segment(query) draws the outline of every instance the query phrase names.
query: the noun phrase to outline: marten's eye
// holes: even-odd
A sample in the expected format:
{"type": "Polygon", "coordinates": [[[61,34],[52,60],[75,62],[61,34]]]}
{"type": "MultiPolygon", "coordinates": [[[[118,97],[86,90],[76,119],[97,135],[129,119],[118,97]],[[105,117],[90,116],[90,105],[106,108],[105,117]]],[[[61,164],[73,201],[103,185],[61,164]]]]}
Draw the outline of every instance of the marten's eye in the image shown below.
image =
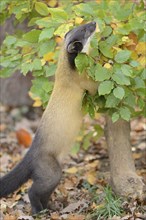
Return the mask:
{"type": "Polygon", "coordinates": [[[83,47],[82,43],[80,41],[77,41],[70,43],[67,48],[67,51],[70,53],[78,53],[82,51],[83,47]]]}

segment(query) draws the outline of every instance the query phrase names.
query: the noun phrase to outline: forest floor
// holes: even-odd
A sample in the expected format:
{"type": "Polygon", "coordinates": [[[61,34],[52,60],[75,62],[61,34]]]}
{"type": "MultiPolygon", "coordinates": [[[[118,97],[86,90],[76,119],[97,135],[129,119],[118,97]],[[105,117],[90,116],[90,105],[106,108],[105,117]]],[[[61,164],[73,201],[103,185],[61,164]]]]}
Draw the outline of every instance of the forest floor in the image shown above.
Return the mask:
{"type": "MultiPolygon", "coordinates": [[[[57,211],[46,211],[36,216],[31,216],[30,205],[27,192],[29,187],[32,185],[30,180],[15,192],[6,198],[1,199],[1,211],[0,220],[31,220],[35,219],[40,220],[94,220],[99,219],[104,220],[108,219],[113,220],[135,220],[146,219],[146,203],[134,200],[128,201],[115,197],[108,186],[109,180],[109,162],[107,149],[105,139],[102,135],[102,129],[98,127],[96,132],[95,128],[97,124],[103,128],[105,123],[104,118],[98,115],[97,115],[96,120],[90,120],[87,116],[84,121],[84,130],[82,130],[72,151],[72,154],[65,159],[63,167],[63,176],[61,182],[55,191],[52,196],[51,203],[55,206],[57,211]],[[109,199],[111,203],[107,203],[108,199],[109,199]]],[[[42,112],[40,109],[31,110],[26,107],[20,108],[12,108],[10,109],[4,106],[1,106],[0,111],[0,134],[1,152],[0,150],[1,162],[0,171],[3,175],[12,169],[23,157],[28,150],[35,132],[40,120],[42,112]]],[[[131,138],[132,150],[138,174],[143,177],[146,184],[146,119],[142,118],[132,120],[131,125],[131,138]]]]}

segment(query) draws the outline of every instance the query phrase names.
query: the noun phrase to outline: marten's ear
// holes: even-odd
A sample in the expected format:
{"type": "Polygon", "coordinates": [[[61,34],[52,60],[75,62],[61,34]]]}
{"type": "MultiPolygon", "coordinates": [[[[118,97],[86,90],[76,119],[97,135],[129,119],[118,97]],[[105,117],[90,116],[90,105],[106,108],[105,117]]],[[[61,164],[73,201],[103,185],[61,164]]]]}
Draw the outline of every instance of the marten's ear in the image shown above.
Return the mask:
{"type": "Polygon", "coordinates": [[[68,53],[78,53],[82,51],[83,47],[82,43],[79,41],[74,41],[76,42],[72,42],[68,45],[67,49],[68,53]]]}

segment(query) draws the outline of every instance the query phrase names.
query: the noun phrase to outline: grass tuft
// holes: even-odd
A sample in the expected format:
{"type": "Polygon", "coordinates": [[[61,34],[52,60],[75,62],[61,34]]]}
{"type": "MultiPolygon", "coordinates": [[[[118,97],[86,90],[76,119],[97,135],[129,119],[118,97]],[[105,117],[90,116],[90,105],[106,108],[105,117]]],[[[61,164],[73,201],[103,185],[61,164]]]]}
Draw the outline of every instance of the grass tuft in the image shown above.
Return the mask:
{"type": "Polygon", "coordinates": [[[124,211],[122,206],[122,202],[121,198],[120,198],[114,194],[111,188],[111,187],[108,186],[104,188],[104,191],[99,195],[97,192],[96,194],[97,186],[95,190],[95,186],[90,188],[90,187],[86,185],[86,186],[91,194],[92,198],[92,202],[94,203],[94,207],[95,207],[92,213],[87,219],[106,220],[111,218],[114,216],[120,216],[122,215],[124,211]]]}

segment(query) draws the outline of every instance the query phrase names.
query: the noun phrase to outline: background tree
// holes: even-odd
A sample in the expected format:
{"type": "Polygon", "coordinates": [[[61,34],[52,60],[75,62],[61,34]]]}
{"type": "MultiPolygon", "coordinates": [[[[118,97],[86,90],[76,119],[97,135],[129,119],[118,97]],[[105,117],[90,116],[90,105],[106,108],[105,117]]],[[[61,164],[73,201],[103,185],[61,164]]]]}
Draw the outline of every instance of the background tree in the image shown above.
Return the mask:
{"type": "Polygon", "coordinates": [[[89,76],[99,83],[97,94],[93,98],[86,93],[83,100],[83,109],[85,113],[89,113],[92,118],[96,111],[103,113],[107,115],[107,125],[106,134],[111,165],[111,178],[114,190],[119,194],[137,196],[141,197],[143,188],[143,183],[136,173],[134,164],[131,153],[129,139],[130,133],[129,124],[130,118],[145,114],[145,75],[144,70],[145,62],[144,58],[145,50],[145,39],[144,24],[145,14],[143,1],[136,2],[128,1],[89,1],[85,3],[79,3],[75,1],[68,1],[68,5],[65,0],[59,1],[19,1],[1,0],[1,18],[4,22],[9,17],[15,15],[15,22],[22,23],[26,18],[28,21],[28,27],[32,29],[26,33],[17,29],[13,35],[8,35],[3,42],[1,64],[2,68],[0,74],[1,77],[10,77],[14,71],[20,70],[23,75],[27,75],[31,71],[34,78],[32,82],[32,86],[29,94],[35,100],[34,105],[39,106],[41,105],[46,106],[53,87],[53,83],[47,79],[54,75],[59,51],[59,47],[66,32],[70,30],[74,25],[78,25],[93,20],[97,22],[97,31],[92,40],[91,47],[92,49],[89,55],[81,54],[76,59],[76,65],[80,74],[86,70],[89,76]]]}
{"type": "MultiPolygon", "coordinates": [[[[32,105],[32,101],[28,94],[28,92],[31,86],[31,81],[32,77],[31,73],[28,73],[27,76],[24,76],[23,73],[22,75],[18,69],[16,72],[12,74],[13,75],[7,78],[0,78],[0,94],[1,92],[0,98],[0,102],[8,106],[13,106],[32,105]],[[18,95],[19,93],[19,97],[18,95]]],[[[15,30],[23,30],[27,31],[30,29],[27,27],[27,23],[25,20],[24,22],[15,24],[15,18],[16,17],[12,16],[10,18],[6,20],[4,24],[0,26],[0,46],[6,36],[6,35],[15,33],[15,30]]]]}

